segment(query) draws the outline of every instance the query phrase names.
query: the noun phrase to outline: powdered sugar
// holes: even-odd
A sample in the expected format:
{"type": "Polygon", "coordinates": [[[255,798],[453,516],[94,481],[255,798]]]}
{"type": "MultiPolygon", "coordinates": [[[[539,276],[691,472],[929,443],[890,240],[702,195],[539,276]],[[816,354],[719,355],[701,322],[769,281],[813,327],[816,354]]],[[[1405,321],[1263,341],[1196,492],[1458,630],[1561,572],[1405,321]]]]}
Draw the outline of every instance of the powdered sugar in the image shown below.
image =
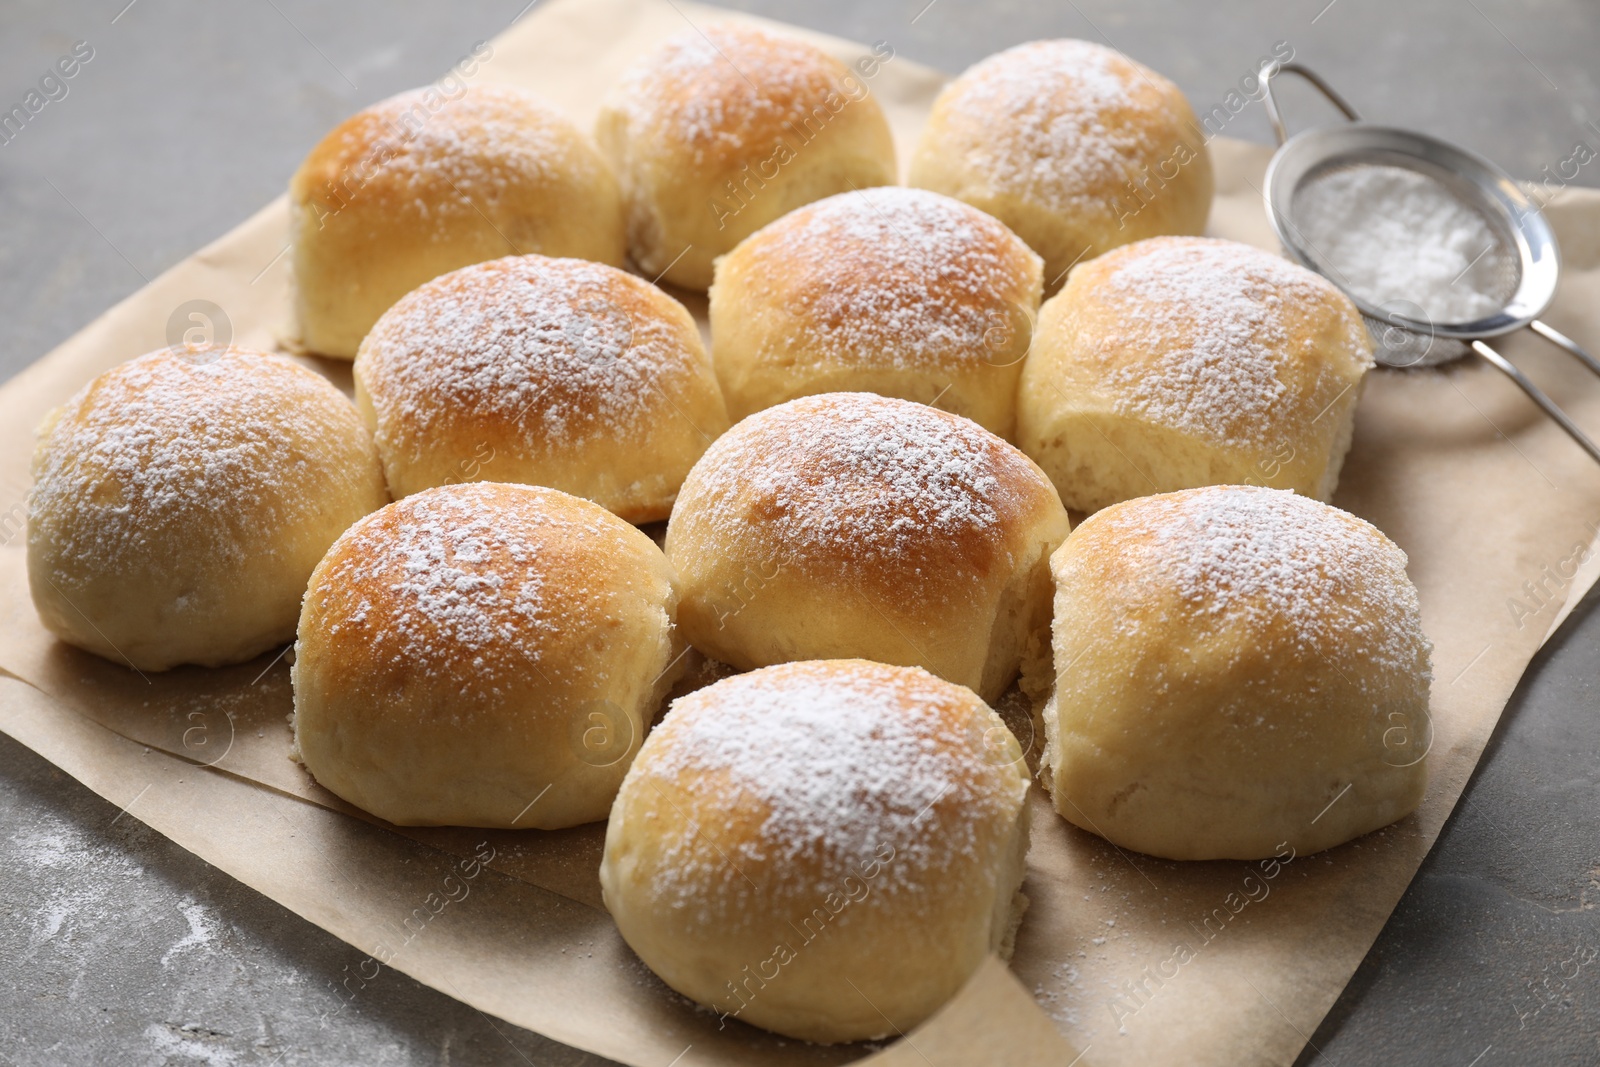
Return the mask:
{"type": "Polygon", "coordinates": [[[1369,165],[1336,170],[1309,182],[1296,191],[1292,211],[1303,241],[1336,280],[1373,306],[1399,300],[1418,306],[1436,323],[1470,323],[1490,315],[1504,306],[1504,274],[1507,269],[1500,243],[1486,220],[1431,176],[1397,166],[1369,165]]]}
{"type": "Polygon", "coordinates": [[[558,448],[617,433],[617,427],[651,419],[670,403],[659,384],[693,363],[699,353],[686,347],[682,334],[660,316],[629,313],[651,294],[646,283],[603,265],[578,260],[525,256],[486,262],[445,275],[409,294],[384,315],[363,344],[358,368],[377,409],[379,442],[418,450],[445,435],[450,424],[494,419],[513,425],[530,440],[558,448]]]}
{"type": "Polygon", "coordinates": [[[974,702],[922,672],[866,664],[846,669],[835,663],[801,662],[735,676],[680,699],[646,743],[625,787],[653,801],[657,790],[684,818],[657,844],[662,856],[651,889],[680,908],[704,908],[711,887],[740,896],[756,882],[768,904],[819,898],[875,859],[884,864],[872,887],[890,894],[937,890],[942,872],[987,864],[1026,795],[1027,781],[1014,767],[995,765],[983,757],[983,734],[992,724],[974,713],[974,702]],[[833,884],[816,884],[793,875],[799,871],[833,873],[833,884]],[[740,832],[724,832],[730,824],[746,827],[740,832]],[[706,833],[720,842],[708,848],[706,833]]]}
{"type": "Polygon", "coordinates": [[[781,133],[786,123],[802,123],[829,95],[841,93],[843,71],[829,56],[805,42],[731,24],[712,24],[669,39],[625,74],[612,99],[627,115],[638,136],[659,136],[670,144],[687,146],[697,162],[732,155],[747,147],[763,147],[781,133]]]}
{"type": "Polygon", "coordinates": [[[336,131],[337,157],[347,170],[328,186],[310,192],[336,210],[348,196],[361,194],[344,188],[355,178],[363,182],[380,173],[386,186],[402,191],[404,203],[427,219],[431,204],[451,204],[454,210],[473,211],[472,203],[488,205],[508,186],[552,181],[569,163],[579,139],[576,129],[557,111],[533,95],[509,87],[477,85],[457,97],[433,101],[431,88],[402,93],[374,105],[336,131]],[[459,194],[439,201],[440,185],[453,189],[459,194]]]}
{"type": "Polygon", "coordinates": [[[858,393],[839,393],[798,399],[749,417],[713,444],[691,474],[683,496],[696,496],[697,521],[706,521],[731,543],[747,535],[752,514],[760,516],[763,536],[783,545],[794,556],[870,574],[890,565],[903,576],[949,556],[951,543],[988,545],[992,554],[1005,543],[1007,523],[1033,503],[1025,490],[1042,479],[1020,452],[968,420],[914,403],[858,393]]]}
{"type": "Polygon", "coordinates": [[[330,550],[329,563],[308,595],[319,600],[332,635],[350,626],[379,640],[390,661],[426,675],[431,669],[511,653],[550,676],[565,669],[565,664],[543,662],[536,634],[552,626],[552,596],[567,602],[581,596],[581,590],[552,588],[546,581],[545,556],[538,543],[543,528],[564,528],[590,538],[616,540],[618,531],[601,519],[581,521],[537,506],[538,498],[550,491],[483,483],[428,491],[410,496],[357,524],[330,550]]]}
{"type": "Polygon", "coordinates": [[[1296,645],[1324,654],[1352,658],[1410,674],[1431,646],[1421,627],[1416,590],[1405,577],[1406,555],[1371,524],[1330,506],[1285,490],[1229,485],[1150,498],[1094,515],[1085,525],[1105,523],[1129,537],[1142,539],[1135,568],[1152,588],[1173,589],[1194,614],[1249,626],[1256,634],[1284,629],[1296,645]]]}
{"type": "Polygon", "coordinates": [[[348,463],[339,443],[359,431],[355,413],[325,380],[281,357],[236,349],[197,347],[153,352],[108,371],[69,399],[36,456],[29,522],[37,530],[49,516],[54,557],[63,564],[54,580],[65,586],[87,573],[148,565],[144,547],[173,528],[185,529],[202,517],[213,535],[205,550],[219,560],[242,560],[255,530],[297,521],[313,503],[304,501],[306,478],[324,479],[348,463]],[[293,436],[299,459],[285,461],[285,427],[296,419],[303,425],[293,436]],[[76,561],[95,561],[95,567],[78,566],[76,561]]]}
{"type": "Polygon", "coordinates": [[[1023,243],[998,220],[959,201],[924,190],[888,186],[835,195],[792,212],[748,239],[738,255],[748,286],[791,305],[808,350],[828,359],[857,365],[905,369],[993,359],[993,332],[1010,330],[1013,309],[1033,310],[1029,267],[1034,258],[1023,243]]]}
{"type": "Polygon", "coordinates": [[[193,949],[210,950],[219,939],[220,931],[214,917],[204,905],[186,896],[178,905],[178,909],[188,924],[188,932],[165,951],[160,960],[162,968],[170,967],[175,956],[193,949]]]}
{"type": "Polygon", "coordinates": [[[1312,330],[1290,331],[1288,322],[1307,305],[1342,297],[1330,282],[1273,254],[1234,242],[1194,238],[1155,238],[1116,252],[1095,296],[1119,318],[1118,344],[1133,352],[1156,353],[1153,358],[1116,367],[1110,375],[1119,414],[1142,418],[1226,445],[1244,447],[1271,445],[1272,428],[1283,424],[1274,409],[1290,395],[1280,371],[1291,360],[1304,361],[1332,381],[1336,362],[1354,366],[1371,365],[1370,352],[1353,347],[1341,353],[1318,352],[1316,346],[1325,340],[1312,330]]]}
{"type": "MultiPolygon", "coordinates": [[[[16,858],[17,867],[9,874],[18,890],[32,891],[34,906],[20,911],[14,920],[20,928],[16,941],[26,941],[26,947],[8,962],[18,973],[34,965],[35,956],[55,956],[68,964],[87,965],[96,950],[111,944],[125,944],[126,930],[117,928],[126,919],[119,910],[125,886],[140,886],[148,873],[129,856],[138,854],[114,842],[88,835],[79,824],[51,812],[28,824],[9,823],[5,832],[8,854],[16,858]]],[[[82,980],[81,966],[70,966],[66,973],[79,975],[64,993],[74,999],[82,980]]],[[[131,832],[142,838],[143,828],[131,832]]]]}
{"type": "Polygon", "coordinates": [[[1155,143],[1150,131],[1160,125],[1146,120],[1156,109],[1133,89],[1150,76],[1116,50],[1081,40],[1062,39],[1030,42],[990,56],[967,71],[946,90],[949,113],[966,135],[968,168],[985,176],[997,192],[1027,197],[1062,211],[1087,201],[1100,211],[1106,187],[1118,188],[1133,175],[1129,163],[1173,146],[1155,143]]]}

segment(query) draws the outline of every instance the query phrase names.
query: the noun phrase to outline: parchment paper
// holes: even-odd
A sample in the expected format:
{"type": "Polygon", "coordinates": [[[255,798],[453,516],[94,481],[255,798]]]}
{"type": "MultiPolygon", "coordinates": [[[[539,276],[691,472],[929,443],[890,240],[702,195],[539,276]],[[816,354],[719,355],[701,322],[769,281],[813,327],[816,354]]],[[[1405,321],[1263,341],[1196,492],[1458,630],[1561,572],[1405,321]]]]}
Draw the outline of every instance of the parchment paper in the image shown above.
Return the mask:
{"type": "MultiPolygon", "coordinates": [[[[1123,852],[1062,822],[1037,795],[1027,915],[1010,969],[992,960],[943,1013],[872,1062],[1085,1064],[1286,1064],[1293,1060],[1367,950],[1449,814],[1529,658],[1600,571],[1591,547],[1600,515],[1600,470],[1496,372],[1470,362],[1438,371],[1375,372],[1360,406],[1355,443],[1335,502],[1375,522],[1408,552],[1435,652],[1430,790],[1417,815],[1338,849],[1277,864],[1174,863],[1123,852]]],[[[354,1001],[383,967],[393,967],[493,1015],[629,1064],[822,1064],[856,1059],[875,1050],[805,1046],[733,1022],[725,1029],[664,987],[628,952],[600,904],[596,874],[602,826],[553,833],[391,829],[338,802],[288,760],[288,666],[270,655],[234,668],[143,676],[56,643],[40,628],[27,595],[20,521],[33,428],[47,410],[105,368],[168,343],[169,316],[188,301],[207,300],[225,311],[235,342],[272,348],[289,330],[285,210],[281,199],[111,310],[0,391],[0,728],[163,834],[353,945],[345,986],[354,1001]]],[[[600,95],[632,57],[665,35],[738,15],[666,0],[550,0],[492,42],[493,54],[467,84],[502,82],[532,87],[587,125],[600,95]]],[[[1581,342],[1600,343],[1600,193],[1568,190],[1549,208],[1566,259],[1562,291],[1546,319],[1581,342]]],[[[1211,144],[1219,180],[1211,232],[1273,248],[1259,193],[1268,150],[1219,138],[1211,144]]],[[[1553,348],[1523,335],[1502,346],[1584,425],[1600,431],[1600,384],[1553,348]]],[[[903,162],[942,76],[895,56],[868,83],[891,117],[903,162]]],[[[792,29],[851,62],[867,48],[792,29]]],[[[348,366],[311,362],[348,388],[348,366]]],[[[685,299],[704,324],[704,299],[685,299]]]]}

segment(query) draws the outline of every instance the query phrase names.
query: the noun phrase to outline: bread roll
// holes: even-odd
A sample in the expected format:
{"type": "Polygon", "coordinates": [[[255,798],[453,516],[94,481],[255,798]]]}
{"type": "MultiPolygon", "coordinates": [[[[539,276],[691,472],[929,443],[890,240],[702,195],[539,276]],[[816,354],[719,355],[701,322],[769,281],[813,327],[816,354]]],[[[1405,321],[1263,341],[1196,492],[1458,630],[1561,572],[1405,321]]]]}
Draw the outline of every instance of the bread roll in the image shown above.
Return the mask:
{"type": "Polygon", "coordinates": [[[403,93],[365,109],[336,127],[313,149],[292,178],[289,189],[296,307],[302,344],[315,353],[349,359],[377,318],[400,297],[433,277],[466,265],[520,252],[575,257],[621,266],[625,257],[623,218],[617,183],[593,145],[560,112],[533,95],[503,86],[473,85],[452,99],[434,88],[403,93]]]}
{"type": "Polygon", "coordinates": [[[794,1038],[827,1043],[886,1037],[912,1029],[956,993],[990,951],[1008,955],[1025,900],[1020,895],[1028,837],[1027,774],[1019,747],[999,718],[970,691],[915,670],[845,659],[787,664],[729,678],[680,699],[646,742],[612,808],[600,877],[606,903],[628,945],[671,987],[720,1013],[794,1038]]]}
{"type": "Polygon", "coordinates": [[[891,186],[836,195],[797,210],[766,226],[718,261],[709,300],[716,369],[734,420],[801,395],[840,391],[867,391],[933,405],[973,419],[995,434],[1009,438],[1014,430],[1016,389],[1041,295],[1041,261],[1023,242],[992,217],[958,201],[926,191],[891,186]]]}
{"type": "Polygon", "coordinates": [[[1049,617],[1048,555],[1068,533],[1068,518],[1048,480],[1021,452],[969,420],[918,404],[858,392],[800,398],[750,416],[713,445],[688,476],[666,532],[666,551],[682,583],[679,621],[689,642],[718,660],[746,669],[793,660],[857,657],[927,669],[994,702],[1015,677],[1030,647],[1042,643],[1049,617]]]}
{"type": "Polygon", "coordinates": [[[347,801],[395,824],[560,828],[604,818],[650,719],[675,678],[681,648],[671,626],[675,604],[672,573],[660,551],[645,535],[591,502],[543,487],[479,483],[427,490],[388,506],[350,529],[334,544],[311,578],[300,620],[293,673],[296,753],[319,783],[347,801]]]}
{"type": "Polygon", "coordinates": [[[1405,573],[1406,556],[1372,525],[1335,508],[1282,490],[1224,485],[1142,498],[1108,508],[1083,523],[1054,555],[1056,691],[1044,709],[1046,777],[1063,818],[1120,846],[1171,859],[1260,859],[1280,853],[1285,844],[1302,854],[1328,848],[1398,820],[1415,809],[1424,794],[1432,647],[1421,626],[1417,593],[1405,573]]]}
{"type": "Polygon", "coordinates": [[[43,624],[63,641],[144,672],[190,663],[211,666],[240,662],[291,639],[306,580],[326,549],[349,524],[386,503],[382,473],[369,436],[349,401],[326,379],[284,357],[238,348],[201,345],[158,350],[104,372],[45,418],[32,460],[34,487],[28,506],[27,564],[32,597],[43,624]]]}
{"type": "Polygon", "coordinates": [[[713,260],[769,222],[806,203],[854,188],[894,183],[896,176],[894,148],[887,120],[861,76],[811,44],[749,27],[723,24],[683,32],[637,62],[603,104],[595,135],[619,176],[626,209],[629,252],[644,275],[700,291],[711,285],[713,260]]]}
{"type": "Polygon", "coordinates": [[[404,297],[382,317],[362,344],[355,364],[356,402],[374,433],[391,491],[397,498],[437,485],[487,480],[545,485],[593,500],[632,523],[666,519],[685,474],[728,422],[714,373],[694,321],[682,305],[646,282],[607,265],[526,255],[470,266],[435,279],[404,297]]]}
{"type": "Polygon", "coordinates": [[[1045,304],[1020,384],[1017,443],[1050,475],[1067,507],[1090,511],[1136,496],[1211,484],[1244,483],[1286,488],[1324,500],[1331,498],[1350,440],[1363,378],[1373,364],[1371,338],[1356,307],[1331,282],[1274,254],[1233,242],[1195,238],[1158,238],[1125,247],[1075,269],[1066,288],[1045,304]]]}
{"type": "Polygon", "coordinates": [[[1022,44],[982,60],[951,83],[939,94],[912,158],[908,183],[959,198],[999,218],[1044,258],[1046,289],[1054,291],[1072,265],[1130,242],[1161,234],[1202,234],[1213,195],[1213,177],[1204,134],[1183,94],[1172,82],[1110,48],[1078,40],[1046,40],[1022,44]]]}

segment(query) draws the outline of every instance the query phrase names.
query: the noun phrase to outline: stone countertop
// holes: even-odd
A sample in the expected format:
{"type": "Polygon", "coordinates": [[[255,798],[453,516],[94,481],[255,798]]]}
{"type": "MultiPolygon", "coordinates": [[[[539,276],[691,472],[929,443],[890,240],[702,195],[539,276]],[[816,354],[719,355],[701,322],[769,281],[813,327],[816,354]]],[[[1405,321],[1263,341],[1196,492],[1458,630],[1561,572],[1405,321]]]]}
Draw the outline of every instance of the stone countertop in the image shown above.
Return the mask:
{"type": "MultiPolygon", "coordinates": [[[[0,154],[0,378],[15,374],[96,315],[278,195],[303,154],[333,124],[361,106],[436,76],[477,40],[493,36],[521,11],[524,0],[316,4],[298,0],[188,6],[163,0],[11,0],[0,13],[0,103],[6,111],[81,40],[94,54],[0,154]]],[[[361,954],[144,827],[15,742],[0,736],[0,1064],[599,1064],[604,1062],[503,1023],[389,970],[326,1026],[318,1020],[341,1004],[338,981],[361,954]]],[[[1363,965],[1302,1056],[1301,1065],[1395,1063],[1457,1067],[1600,1062],[1600,714],[1600,596],[1591,596],[1533,664],[1462,801],[1363,965]]],[[[1218,3],[990,0],[731,0],[730,6],[860,40],[888,40],[902,56],[954,72],[989,53],[1030,38],[1067,35],[1107,41],[1176,80],[1204,114],[1282,40],[1375,119],[1427,129],[1491,157],[1518,177],[1540,178],[1582,143],[1600,149],[1600,13],[1590,0],[1419,0],[1415,2],[1222,0],[1218,3]]],[[[1327,120],[1327,108],[1298,87],[1286,89],[1291,124],[1327,120]]],[[[1229,122],[1228,135],[1266,141],[1270,135],[1259,103],[1229,122]]],[[[1600,185],[1599,165],[1578,180],[1600,185]]]]}

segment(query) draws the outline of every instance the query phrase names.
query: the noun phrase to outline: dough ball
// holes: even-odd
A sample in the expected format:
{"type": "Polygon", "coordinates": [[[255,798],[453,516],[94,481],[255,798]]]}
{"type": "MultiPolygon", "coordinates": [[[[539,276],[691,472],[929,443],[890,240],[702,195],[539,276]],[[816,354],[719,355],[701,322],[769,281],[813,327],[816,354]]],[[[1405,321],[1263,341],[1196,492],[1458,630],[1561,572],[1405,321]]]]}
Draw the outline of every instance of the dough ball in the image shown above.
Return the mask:
{"type": "Polygon", "coordinates": [[[245,661],[291,639],[308,577],[326,549],[352,523],[388,501],[373,444],[352,405],[329,381],[287,358],[241,348],[190,346],[157,350],[101,374],[48,416],[39,433],[32,469],[35,484],[29,503],[27,563],[33,599],[43,624],[64,641],[141,671],[159,671],[181,664],[215,666],[245,661]]]}
{"type": "Polygon", "coordinates": [[[715,24],[681,33],[638,61],[604,102],[595,136],[617,172],[626,208],[629,253],[645,275],[699,291],[711,285],[713,260],[768,223],[804,204],[855,188],[891,184],[896,178],[894,148],[888,124],[864,77],[810,43],[746,26],[715,24]]]}
{"type": "Polygon", "coordinates": [[[434,486],[486,480],[544,485],[593,500],[632,523],[665,520],[687,472],[728,421],[715,376],[695,323],[681,304],[645,281],[603,264],[530,255],[473,265],[427,282],[386,312],[363,342],[355,363],[356,403],[373,429],[391,490],[397,498],[434,486]]]}
{"type": "Polygon", "coordinates": [[[1373,526],[1338,509],[1280,489],[1223,485],[1143,498],[1110,507],[1085,521],[1054,555],[1056,689],[1045,709],[1045,774],[1061,816],[1119,846],[1171,859],[1258,859],[1278,854],[1285,843],[1301,854],[1323,850],[1394,822],[1416,809],[1425,787],[1424,757],[1432,739],[1429,705],[1431,645],[1421,626],[1417,592],[1405,573],[1406,555],[1373,526]]]}
{"type": "Polygon", "coordinates": [[[1076,39],[1033,41],[987,57],[954,80],[939,95],[911,160],[909,183],[959,198],[998,217],[1045,259],[1045,288],[1054,290],[1073,265],[1130,242],[1161,234],[1202,234],[1213,196],[1213,177],[1203,132],[1182,92],[1172,82],[1110,48],[1076,39]]]}
{"type": "Polygon", "coordinates": [[[352,359],[365,333],[396,300],[431,278],[470,264],[522,252],[581,258],[621,266],[625,257],[623,215],[617,182],[593,144],[557,110],[534,95],[504,86],[472,85],[452,98],[435,87],[398,94],[358,113],[336,127],[310,153],[291,180],[289,189],[296,307],[301,341],[311,352],[352,359]]]}
{"type": "Polygon", "coordinates": [[[680,623],[688,640],[706,654],[742,669],[801,659],[860,658],[920,667],[996,701],[1030,656],[1041,653],[1050,610],[1048,555],[1069,532],[1068,518],[1045,475],[1024,454],[970,420],[916,403],[861,393],[835,393],[797,399],[746,418],[715,443],[690,473],[669,524],[665,548],[681,581],[680,623]]]}
{"type": "Polygon", "coordinates": [[[602,819],[680,663],[672,622],[676,604],[671,571],[660,551],[643,533],[591,502],[543,487],[478,483],[426,490],[384,508],[346,532],[316,568],[301,613],[293,674],[297,755],[320,784],[358,807],[399,825],[459,825],[554,829],[602,819]]]}
{"type": "Polygon", "coordinates": [[[709,302],[716,368],[734,419],[803,395],[841,391],[863,391],[927,403],[969,418],[1007,439],[1014,431],[1017,383],[1031,341],[1041,293],[1041,260],[998,220],[961,202],[923,190],[888,186],[833,196],[801,208],[764,227],[718,261],[709,302]]]}
{"type": "Polygon", "coordinates": [[[1076,268],[1063,291],[1046,302],[1021,379],[1017,443],[1050,475],[1068,508],[1092,511],[1132,497],[1212,484],[1243,483],[1290,489],[1325,501],[1331,497],[1350,442],[1363,379],[1373,363],[1371,338],[1354,304],[1329,281],[1276,255],[1241,243],[1201,238],[1157,238],[1127,246],[1076,268]]]}
{"type": "Polygon", "coordinates": [[[680,699],[646,742],[622,787],[608,825],[601,878],[605,901],[628,945],[670,986],[721,1014],[803,1040],[828,1043],[890,1037],[922,1022],[958,991],[990,951],[1008,955],[1025,900],[1019,893],[1028,841],[1027,774],[1020,749],[999,718],[970,691],[914,669],[849,660],[789,663],[726,679],[680,699]]]}

